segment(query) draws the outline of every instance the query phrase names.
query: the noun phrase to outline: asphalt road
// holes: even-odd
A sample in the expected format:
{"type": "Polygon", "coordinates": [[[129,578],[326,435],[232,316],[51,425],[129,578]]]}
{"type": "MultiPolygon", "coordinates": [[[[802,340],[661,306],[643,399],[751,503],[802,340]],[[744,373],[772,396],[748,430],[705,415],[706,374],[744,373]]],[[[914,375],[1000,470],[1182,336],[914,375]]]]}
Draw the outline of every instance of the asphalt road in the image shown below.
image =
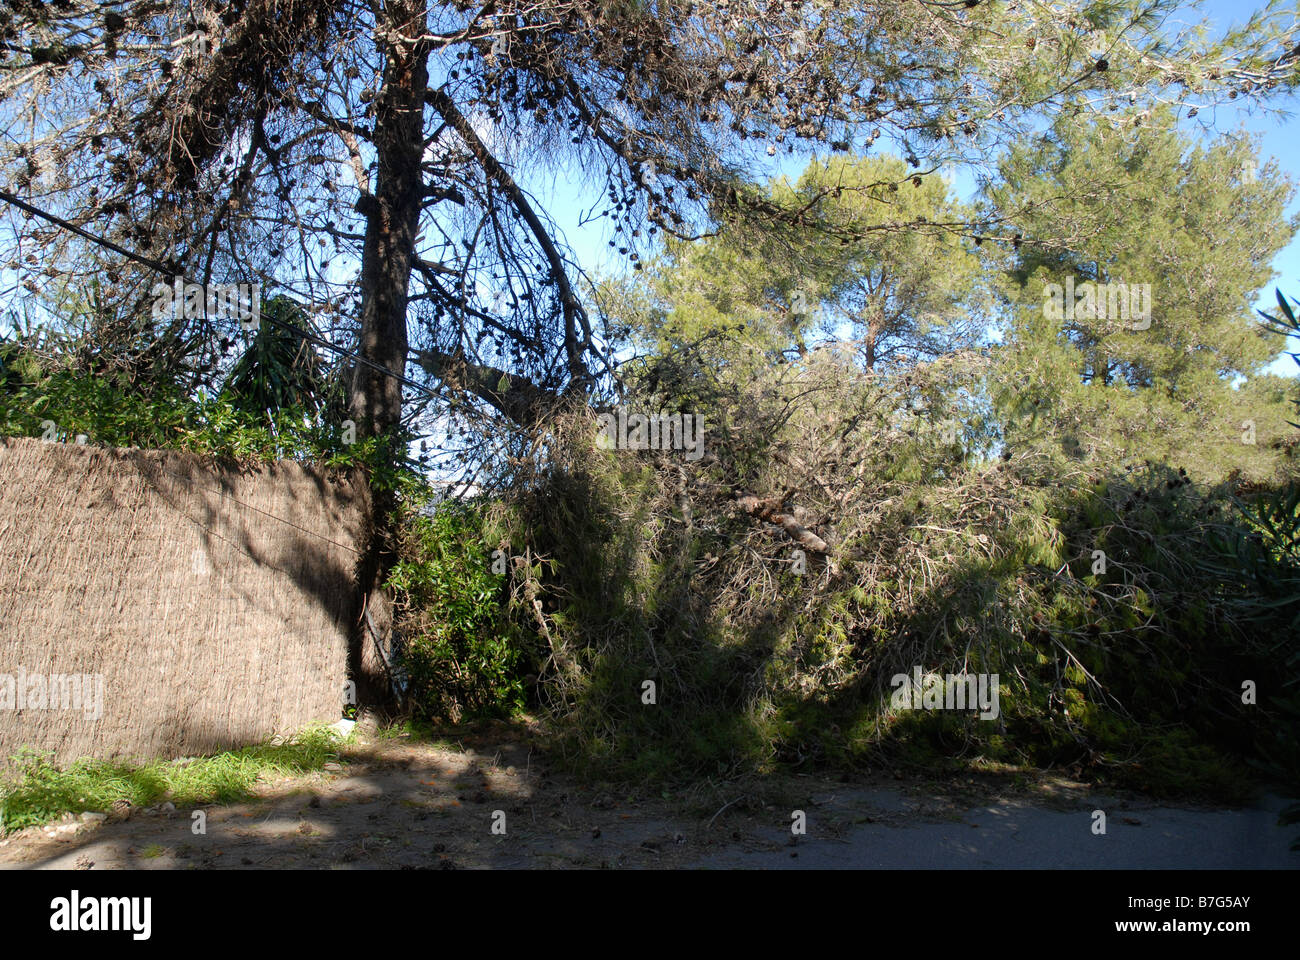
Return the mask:
{"type": "Polygon", "coordinates": [[[789,830],[773,828],[751,849],[725,848],[693,862],[693,866],[717,869],[747,868],[952,869],[1007,868],[1277,869],[1300,868],[1300,852],[1289,851],[1290,840],[1300,834],[1300,826],[1277,827],[1278,812],[1287,802],[1277,797],[1265,797],[1252,807],[1230,810],[1151,805],[1098,797],[1077,810],[1061,810],[1015,799],[924,815],[914,798],[885,789],[836,797],[807,812],[807,834],[796,838],[789,830]],[[846,825],[832,836],[818,827],[827,818],[846,825]],[[1094,833],[1094,809],[1105,812],[1105,834],[1094,833]]]}

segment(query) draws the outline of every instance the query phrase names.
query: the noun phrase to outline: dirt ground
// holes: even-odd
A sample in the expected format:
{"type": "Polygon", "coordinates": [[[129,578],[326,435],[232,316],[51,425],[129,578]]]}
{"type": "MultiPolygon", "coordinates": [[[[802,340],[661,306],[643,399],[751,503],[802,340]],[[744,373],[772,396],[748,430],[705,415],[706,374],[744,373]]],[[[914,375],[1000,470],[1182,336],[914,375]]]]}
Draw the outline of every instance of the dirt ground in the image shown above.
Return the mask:
{"type": "Polygon", "coordinates": [[[207,830],[195,833],[194,809],[124,811],[104,821],[68,817],[62,822],[17,832],[0,839],[0,869],[298,869],[748,868],[1213,867],[1296,868],[1300,857],[1287,851],[1289,833],[1275,825],[1281,799],[1265,796],[1253,807],[1237,810],[1157,806],[1133,797],[1093,796],[1084,785],[1042,776],[1023,786],[971,778],[939,783],[885,779],[849,782],[794,776],[757,783],[708,785],[686,794],[645,797],[583,785],[548,769],[537,751],[508,731],[489,729],[446,742],[358,736],[341,748],[339,762],[324,772],[258,783],[257,796],[249,802],[201,807],[207,830]],[[1093,831],[1098,808],[1108,815],[1105,835],[1093,831]],[[795,835],[796,811],[802,811],[806,832],[795,835]]]}

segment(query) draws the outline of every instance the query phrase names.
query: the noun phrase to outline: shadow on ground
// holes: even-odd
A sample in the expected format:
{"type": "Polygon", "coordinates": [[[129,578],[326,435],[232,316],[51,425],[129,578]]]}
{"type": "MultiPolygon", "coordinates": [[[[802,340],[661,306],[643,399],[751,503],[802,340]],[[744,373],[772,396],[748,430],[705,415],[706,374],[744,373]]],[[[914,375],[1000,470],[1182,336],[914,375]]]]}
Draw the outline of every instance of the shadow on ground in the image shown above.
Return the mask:
{"type": "Polygon", "coordinates": [[[1084,785],[1043,777],[1020,789],[998,780],[842,782],[801,775],[734,787],[734,799],[716,802],[733,784],[691,794],[635,796],[579,783],[554,771],[524,739],[497,731],[447,740],[356,738],[341,748],[338,768],[259,784],[258,796],[246,802],[160,812],[133,811],[126,819],[101,823],[72,820],[20,831],[0,840],[0,869],[175,869],[868,868],[1283,868],[1300,866],[1300,854],[1288,852],[1288,831],[1275,825],[1283,800],[1267,796],[1254,806],[1235,810],[1165,806],[1131,797],[1093,795],[1084,785]],[[1095,809],[1106,813],[1106,834],[1094,833],[1095,809]],[[806,833],[794,835],[795,811],[802,811],[806,833]]]}

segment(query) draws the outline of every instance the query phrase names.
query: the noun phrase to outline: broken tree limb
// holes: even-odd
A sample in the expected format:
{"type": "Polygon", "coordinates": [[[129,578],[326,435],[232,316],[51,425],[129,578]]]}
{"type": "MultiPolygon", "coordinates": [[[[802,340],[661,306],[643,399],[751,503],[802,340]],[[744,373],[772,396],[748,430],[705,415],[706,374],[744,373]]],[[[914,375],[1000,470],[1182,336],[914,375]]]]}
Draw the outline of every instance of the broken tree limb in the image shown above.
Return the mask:
{"type": "Polygon", "coordinates": [[[831,547],[822,539],[802,525],[789,513],[784,512],[782,499],[776,498],[763,499],[753,495],[741,495],[736,498],[737,505],[745,513],[782,528],[787,535],[811,551],[828,556],[832,553],[831,547]]]}
{"type": "Polygon", "coordinates": [[[467,391],[485,401],[516,424],[528,428],[535,427],[544,413],[558,402],[559,396],[518,375],[511,377],[502,369],[470,361],[461,349],[452,354],[434,349],[411,351],[410,358],[429,374],[438,378],[448,387],[456,391],[467,391]]]}

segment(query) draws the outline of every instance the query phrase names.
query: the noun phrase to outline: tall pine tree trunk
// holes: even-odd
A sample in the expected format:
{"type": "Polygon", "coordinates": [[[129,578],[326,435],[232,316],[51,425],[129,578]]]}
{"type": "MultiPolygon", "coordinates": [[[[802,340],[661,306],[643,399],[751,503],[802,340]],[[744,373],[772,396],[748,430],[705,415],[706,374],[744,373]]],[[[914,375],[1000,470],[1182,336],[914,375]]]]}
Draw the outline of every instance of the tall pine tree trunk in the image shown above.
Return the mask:
{"type": "MultiPolygon", "coordinates": [[[[404,375],[408,351],[407,311],[408,290],[424,187],[421,170],[428,48],[423,42],[405,42],[400,36],[423,36],[427,21],[426,0],[391,0],[383,6],[378,27],[385,59],[382,86],[375,99],[374,143],[377,163],[373,194],[363,192],[357,207],[366,219],[361,275],[360,356],[394,374],[404,375]]],[[[381,586],[391,565],[395,502],[392,493],[372,487],[373,523],[359,578],[361,600],[349,652],[349,665],[361,704],[385,708],[395,705],[388,676],[389,643],[393,625],[392,608],[381,586]]],[[[395,432],[401,423],[403,386],[399,380],[359,363],[354,370],[349,407],[360,436],[380,436],[395,432]]],[[[390,448],[394,459],[405,452],[395,447],[390,448]]]]}

